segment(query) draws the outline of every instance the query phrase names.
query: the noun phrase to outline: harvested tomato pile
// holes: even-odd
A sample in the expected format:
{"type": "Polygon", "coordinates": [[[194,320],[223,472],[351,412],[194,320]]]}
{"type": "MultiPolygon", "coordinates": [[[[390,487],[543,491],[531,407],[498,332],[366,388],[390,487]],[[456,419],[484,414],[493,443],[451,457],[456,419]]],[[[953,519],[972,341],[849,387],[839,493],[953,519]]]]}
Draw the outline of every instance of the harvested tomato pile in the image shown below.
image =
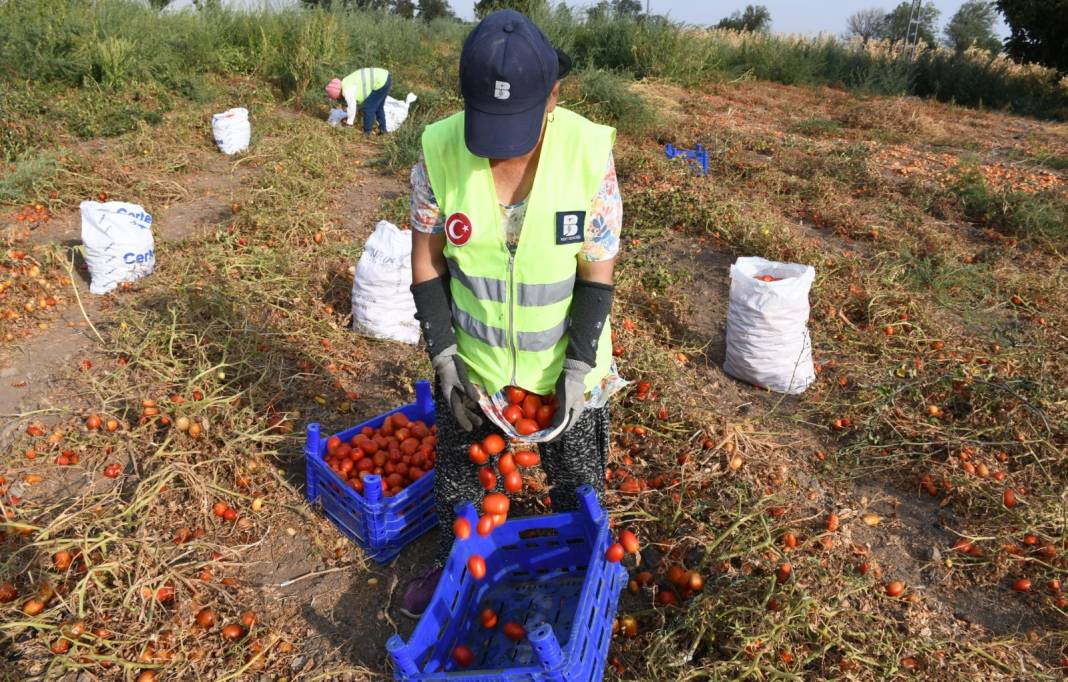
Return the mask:
{"type": "Polygon", "coordinates": [[[411,421],[402,413],[398,412],[386,418],[379,428],[366,427],[349,442],[344,442],[335,435],[327,440],[327,465],[361,495],[364,491],[364,479],[368,474],[382,475],[382,489],[385,496],[390,497],[399,493],[434,468],[436,456],[437,426],[428,427],[423,421],[411,421]]]}
{"type": "Polygon", "coordinates": [[[16,221],[20,222],[39,223],[48,222],[51,218],[51,214],[46,206],[39,204],[24,206],[15,216],[16,221]]]}
{"type": "Polygon", "coordinates": [[[6,259],[0,261],[0,334],[6,342],[14,341],[17,331],[24,337],[33,323],[42,328],[48,327],[42,320],[41,314],[53,310],[63,303],[63,297],[59,293],[59,289],[70,284],[70,280],[64,275],[51,276],[25,251],[11,249],[6,254],[6,259]]]}

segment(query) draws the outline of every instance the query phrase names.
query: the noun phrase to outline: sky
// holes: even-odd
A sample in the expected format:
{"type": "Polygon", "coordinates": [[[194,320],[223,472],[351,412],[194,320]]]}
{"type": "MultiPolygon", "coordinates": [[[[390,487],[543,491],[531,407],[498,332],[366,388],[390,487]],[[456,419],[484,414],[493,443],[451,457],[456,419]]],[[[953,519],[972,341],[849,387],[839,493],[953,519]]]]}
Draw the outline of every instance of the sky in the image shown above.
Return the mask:
{"type": "MultiPolygon", "coordinates": [[[[840,34],[844,31],[847,18],[857,10],[874,7],[890,10],[899,3],[892,0],[749,0],[750,4],[762,4],[769,9],[773,22],[772,30],[776,32],[809,34],[826,33],[840,34]]],[[[716,23],[722,18],[743,7],[748,3],[744,0],[649,0],[650,11],[655,14],[665,14],[677,21],[693,24],[706,25],[716,23]]],[[[941,10],[940,29],[963,3],[963,0],[935,0],[934,4],[941,10]]],[[[474,0],[450,0],[450,4],[460,17],[469,19],[473,17],[474,0]]],[[[1008,34],[1008,28],[1002,24],[996,28],[1002,37],[1008,34]]],[[[568,2],[569,5],[596,4],[591,2],[568,2]]]]}
{"type": "MultiPolygon", "coordinates": [[[[749,0],[754,4],[762,4],[769,8],[773,22],[772,30],[776,32],[810,34],[826,33],[839,34],[844,31],[847,18],[858,10],[875,6],[889,11],[899,3],[894,0],[749,0]]],[[[701,25],[713,24],[747,4],[745,0],[648,0],[651,13],[667,15],[676,21],[701,25]]],[[[962,4],[964,0],[934,0],[934,4],[941,10],[940,29],[962,4]]],[[[225,4],[236,6],[260,7],[267,3],[275,6],[296,4],[296,0],[224,0],[225,4]]],[[[452,7],[461,18],[472,19],[475,0],[449,0],[452,7]]],[[[192,0],[173,0],[172,7],[180,8],[192,5],[192,0]]],[[[1008,33],[1007,28],[1000,20],[995,30],[1004,38],[1008,33]]],[[[591,5],[595,2],[579,0],[567,3],[573,6],[591,5]]]]}

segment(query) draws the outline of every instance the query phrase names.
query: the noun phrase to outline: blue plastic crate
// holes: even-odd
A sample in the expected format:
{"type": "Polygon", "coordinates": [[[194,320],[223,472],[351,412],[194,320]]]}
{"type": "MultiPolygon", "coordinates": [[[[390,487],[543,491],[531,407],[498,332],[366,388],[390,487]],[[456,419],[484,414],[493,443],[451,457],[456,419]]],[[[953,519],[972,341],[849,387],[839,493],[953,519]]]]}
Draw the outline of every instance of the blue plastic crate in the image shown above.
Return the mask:
{"type": "Polygon", "coordinates": [[[700,144],[696,145],[696,149],[690,150],[677,148],[672,144],[669,143],[665,145],[665,154],[668,159],[681,158],[687,159],[694,164],[696,170],[703,176],[707,176],[709,167],[708,151],[700,144]]]}
{"type": "MultiPolygon", "coordinates": [[[[370,475],[364,479],[365,493],[361,495],[338,476],[324,461],[328,437],[321,437],[319,423],[310,423],[307,427],[307,437],[304,451],[306,464],[306,497],[309,503],[320,505],[325,515],[332,520],[339,530],[361,547],[379,564],[388,563],[408,544],[438,524],[433,494],[435,473],[433,469],[394,497],[382,496],[380,476],[370,475]]],[[[421,420],[429,426],[435,425],[434,401],[429,381],[422,380],[415,383],[416,401],[359,424],[334,435],[347,442],[365,427],[379,428],[388,416],[400,412],[412,420],[421,420]]]]}
{"type": "MultiPolygon", "coordinates": [[[[616,608],[628,576],[621,564],[606,562],[605,552],[611,542],[606,513],[600,508],[592,487],[580,487],[580,511],[506,521],[485,538],[473,532],[469,539],[455,542],[432,601],[406,644],[397,634],[387,641],[397,680],[488,682],[595,682],[602,679],[616,608]],[[461,643],[471,647],[475,662],[465,670],[452,660],[452,649],[461,643]],[[480,582],[468,574],[467,561],[474,553],[484,556],[488,571],[480,582]],[[505,638],[501,627],[511,620],[527,629],[527,637],[517,643],[505,638]],[[498,625],[489,631],[481,626],[480,612],[489,606],[498,613],[498,625]]],[[[456,510],[475,527],[477,518],[474,507],[468,504],[456,510]]]]}

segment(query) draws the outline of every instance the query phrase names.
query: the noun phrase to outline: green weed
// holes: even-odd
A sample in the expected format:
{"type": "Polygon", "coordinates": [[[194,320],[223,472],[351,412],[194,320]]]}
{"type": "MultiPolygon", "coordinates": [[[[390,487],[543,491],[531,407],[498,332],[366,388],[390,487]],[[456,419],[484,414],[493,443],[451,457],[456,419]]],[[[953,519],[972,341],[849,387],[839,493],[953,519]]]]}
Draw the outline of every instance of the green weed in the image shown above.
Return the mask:
{"type": "Polygon", "coordinates": [[[38,188],[50,182],[55,176],[58,170],[57,158],[54,154],[49,153],[15,161],[10,172],[0,176],[0,201],[15,203],[28,203],[42,194],[38,188]]]}
{"type": "Polygon", "coordinates": [[[1010,236],[1025,240],[1035,241],[1055,250],[1062,250],[1068,246],[1068,202],[1052,194],[1032,194],[1024,192],[993,189],[979,172],[971,169],[963,169],[946,191],[968,220],[1010,236]]]}
{"type": "Polygon", "coordinates": [[[627,134],[637,134],[650,128],[656,120],[652,111],[640,95],[628,89],[628,82],[624,77],[612,72],[588,69],[577,75],[580,98],[574,105],[575,109],[591,118],[614,126],[621,132],[627,134]]]}

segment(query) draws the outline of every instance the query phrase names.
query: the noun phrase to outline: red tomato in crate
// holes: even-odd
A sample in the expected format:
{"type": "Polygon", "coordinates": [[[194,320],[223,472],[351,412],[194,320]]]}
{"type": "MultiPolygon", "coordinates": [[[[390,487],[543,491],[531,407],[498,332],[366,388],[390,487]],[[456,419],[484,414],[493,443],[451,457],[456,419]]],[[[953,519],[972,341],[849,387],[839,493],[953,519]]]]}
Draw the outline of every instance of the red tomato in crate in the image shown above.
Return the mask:
{"type": "Polygon", "coordinates": [[[475,580],[480,580],[486,575],[486,564],[484,558],[480,555],[475,554],[468,559],[467,566],[470,573],[475,580]]]}
{"type": "Polygon", "coordinates": [[[468,646],[464,645],[457,645],[452,651],[452,655],[453,659],[458,666],[462,668],[468,668],[474,661],[474,654],[468,646]]]}
{"type": "Polygon", "coordinates": [[[502,630],[503,634],[508,638],[514,641],[518,642],[526,636],[525,628],[517,623],[513,622],[508,622],[503,625],[502,630]]]}

